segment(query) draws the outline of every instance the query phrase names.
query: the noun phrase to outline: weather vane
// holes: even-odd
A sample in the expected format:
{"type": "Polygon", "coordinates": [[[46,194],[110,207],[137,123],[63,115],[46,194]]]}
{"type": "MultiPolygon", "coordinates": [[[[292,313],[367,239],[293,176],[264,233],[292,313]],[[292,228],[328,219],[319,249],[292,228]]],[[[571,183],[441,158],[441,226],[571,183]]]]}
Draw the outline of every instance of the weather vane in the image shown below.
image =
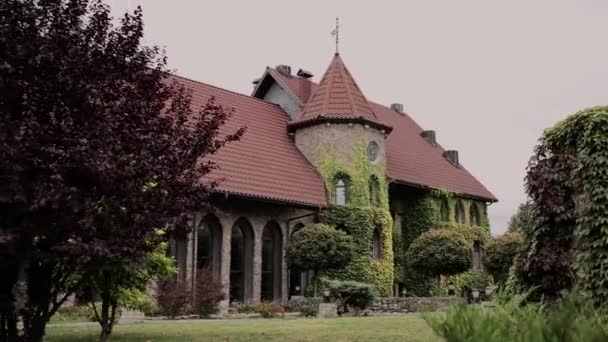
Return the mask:
{"type": "Polygon", "coordinates": [[[335,28],[331,33],[332,36],[335,36],[335,54],[338,55],[339,53],[339,17],[336,17],[336,24],[335,28]]]}

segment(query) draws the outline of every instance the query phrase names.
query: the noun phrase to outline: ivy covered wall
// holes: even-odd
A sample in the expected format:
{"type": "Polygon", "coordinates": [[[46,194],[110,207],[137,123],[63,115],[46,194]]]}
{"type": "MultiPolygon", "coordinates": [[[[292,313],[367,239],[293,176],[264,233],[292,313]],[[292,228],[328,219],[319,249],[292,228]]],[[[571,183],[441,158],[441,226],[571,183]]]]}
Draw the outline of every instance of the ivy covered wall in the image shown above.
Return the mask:
{"type": "Polygon", "coordinates": [[[455,229],[461,231],[470,242],[472,248],[474,240],[487,241],[490,236],[488,216],[485,203],[469,199],[459,198],[450,192],[437,190],[409,190],[403,187],[391,192],[391,210],[394,214],[396,222],[394,226],[393,238],[395,259],[395,282],[402,283],[409,294],[417,296],[427,296],[442,292],[444,289],[437,289],[437,281],[416,272],[408,267],[405,258],[405,254],[411,243],[424,232],[431,229],[455,229]],[[462,203],[464,214],[464,223],[459,225],[456,221],[456,207],[458,202],[462,203]],[[471,210],[475,210],[478,216],[478,223],[476,227],[471,226],[471,210]]]}
{"type": "Polygon", "coordinates": [[[325,277],[365,282],[375,285],[381,296],[391,296],[393,283],[393,223],[389,210],[388,185],[385,172],[384,133],[375,129],[356,124],[333,124],[315,126],[301,129],[296,132],[296,144],[309,161],[315,166],[325,182],[329,203],[336,203],[336,182],[338,178],[346,181],[346,206],[331,206],[322,214],[321,221],[348,232],[354,238],[358,248],[355,259],[345,270],[325,274],[325,277]],[[375,259],[372,255],[373,236],[376,229],[380,232],[380,257],[375,259]],[[367,149],[371,141],[378,145],[377,160],[369,160],[367,149]]]}
{"type": "Polygon", "coordinates": [[[392,296],[393,276],[393,257],[392,220],[388,211],[381,208],[354,206],[333,206],[326,211],[321,220],[326,223],[344,230],[354,238],[357,248],[356,257],[346,269],[326,275],[331,278],[359,281],[375,285],[381,296],[392,296]],[[373,234],[375,229],[379,229],[381,242],[381,257],[375,261],[372,257],[373,234]]]}
{"type": "Polygon", "coordinates": [[[471,236],[482,234],[468,231],[471,220],[471,212],[476,213],[478,226],[483,227],[489,236],[489,226],[485,203],[463,198],[458,198],[451,192],[439,190],[422,190],[400,185],[391,185],[391,193],[389,197],[389,183],[386,177],[385,166],[384,133],[369,127],[355,124],[327,124],[303,128],[296,131],[295,144],[324,179],[329,203],[336,203],[336,182],[338,178],[346,180],[347,206],[331,206],[323,215],[321,221],[346,231],[353,236],[359,249],[356,258],[346,270],[326,275],[335,278],[361,281],[376,285],[382,296],[392,296],[394,283],[401,283],[413,295],[428,296],[437,283],[408,269],[406,265],[405,254],[412,241],[425,231],[434,228],[461,229],[471,236]],[[380,229],[382,244],[381,258],[375,261],[371,254],[373,234],[375,228],[380,229]],[[367,149],[372,140],[379,145],[377,161],[369,161],[367,149]],[[463,224],[456,224],[456,207],[462,205],[463,224]],[[372,177],[377,181],[373,204],[370,183],[372,177]]]}

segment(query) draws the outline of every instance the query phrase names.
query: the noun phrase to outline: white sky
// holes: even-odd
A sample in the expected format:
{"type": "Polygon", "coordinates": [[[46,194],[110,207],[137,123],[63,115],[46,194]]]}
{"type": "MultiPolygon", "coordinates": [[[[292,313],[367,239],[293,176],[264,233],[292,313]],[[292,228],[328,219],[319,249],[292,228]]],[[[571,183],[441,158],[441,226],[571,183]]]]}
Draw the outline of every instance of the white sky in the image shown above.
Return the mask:
{"type": "Polygon", "coordinates": [[[261,75],[265,67],[280,64],[291,65],[294,72],[301,67],[313,72],[317,81],[329,63],[334,50],[334,42],[330,35],[338,15],[341,21],[340,50],[343,59],[368,99],[385,104],[401,102],[408,113],[424,128],[436,130],[439,142],[446,148],[459,150],[461,162],[501,200],[489,208],[493,234],[504,232],[508,219],[525,199],[523,184],[527,162],[542,131],[567,115],[587,107],[608,104],[608,0],[556,0],[364,1],[286,1],[106,0],[117,15],[140,4],[144,10],[146,42],[166,47],[170,66],[179,74],[211,84],[247,94],[252,90],[251,81],[261,75]]]}

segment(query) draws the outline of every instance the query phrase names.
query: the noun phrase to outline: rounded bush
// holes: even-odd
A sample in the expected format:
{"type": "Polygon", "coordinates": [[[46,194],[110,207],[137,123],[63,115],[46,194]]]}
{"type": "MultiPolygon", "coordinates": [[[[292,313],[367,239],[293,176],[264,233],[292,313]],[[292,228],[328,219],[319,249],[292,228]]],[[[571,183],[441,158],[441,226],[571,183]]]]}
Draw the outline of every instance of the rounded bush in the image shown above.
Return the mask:
{"type": "Polygon", "coordinates": [[[492,239],[485,247],[484,262],[487,271],[492,274],[497,282],[505,281],[508,275],[510,269],[521,247],[523,241],[521,234],[514,232],[509,232],[492,239]]]}
{"type": "Polygon", "coordinates": [[[407,257],[408,265],[418,272],[433,276],[458,274],[467,270],[472,266],[472,253],[470,244],[462,234],[456,231],[445,229],[433,229],[424,233],[412,242],[407,252],[407,257]]]}
{"type": "Polygon", "coordinates": [[[286,256],[290,267],[294,267],[303,270],[313,270],[317,271],[334,270],[338,270],[344,268],[350,263],[354,256],[355,246],[353,238],[343,231],[337,230],[331,226],[323,224],[314,224],[305,227],[295,233],[286,249],[286,256]]]}

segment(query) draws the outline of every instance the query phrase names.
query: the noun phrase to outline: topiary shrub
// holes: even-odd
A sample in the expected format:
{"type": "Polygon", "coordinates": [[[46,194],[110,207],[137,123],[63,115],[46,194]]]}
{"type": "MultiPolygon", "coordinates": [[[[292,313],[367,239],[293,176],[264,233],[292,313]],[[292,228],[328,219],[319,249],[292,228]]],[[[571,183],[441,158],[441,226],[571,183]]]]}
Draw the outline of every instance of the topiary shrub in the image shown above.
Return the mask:
{"type": "Polygon", "coordinates": [[[329,225],[321,224],[314,224],[305,227],[294,234],[286,249],[286,257],[290,267],[305,270],[313,270],[315,279],[313,281],[316,297],[317,285],[316,279],[321,271],[336,270],[344,268],[350,263],[354,256],[355,246],[353,238],[343,231],[337,230],[329,225]]]}
{"type": "Polygon", "coordinates": [[[498,282],[505,282],[508,276],[509,270],[514,263],[514,260],[518,253],[522,245],[523,240],[521,234],[514,232],[509,232],[495,238],[490,241],[485,247],[484,259],[484,264],[487,271],[494,276],[494,279],[498,282]]]}
{"type": "Polygon", "coordinates": [[[187,284],[176,279],[164,280],[159,284],[157,298],[160,313],[172,319],[186,311],[192,299],[191,292],[187,284]]]}
{"type": "Polygon", "coordinates": [[[424,233],[411,244],[407,252],[408,265],[418,272],[431,276],[450,275],[461,273],[471,268],[472,262],[472,256],[471,247],[469,243],[462,234],[456,231],[444,229],[433,229],[424,233]]]}
{"type": "Polygon", "coordinates": [[[330,281],[326,281],[325,285],[329,291],[330,297],[338,302],[338,313],[340,314],[347,312],[349,308],[352,308],[360,310],[364,310],[373,302],[377,295],[376,291],[372,285],[353,281],[348,281],[332,280],[330,281]]]}
{"type": "Polygon", "coordinates": [[[213,314],[217,313],[219,309],[219,302],[225,298],[225,294],[221,282],[214,279],[211,271],[209,268],[205,268],[198,271],[196,277],[195,299],[193,307],[195,312],[201,317],[206,318],[213,314]]]}

